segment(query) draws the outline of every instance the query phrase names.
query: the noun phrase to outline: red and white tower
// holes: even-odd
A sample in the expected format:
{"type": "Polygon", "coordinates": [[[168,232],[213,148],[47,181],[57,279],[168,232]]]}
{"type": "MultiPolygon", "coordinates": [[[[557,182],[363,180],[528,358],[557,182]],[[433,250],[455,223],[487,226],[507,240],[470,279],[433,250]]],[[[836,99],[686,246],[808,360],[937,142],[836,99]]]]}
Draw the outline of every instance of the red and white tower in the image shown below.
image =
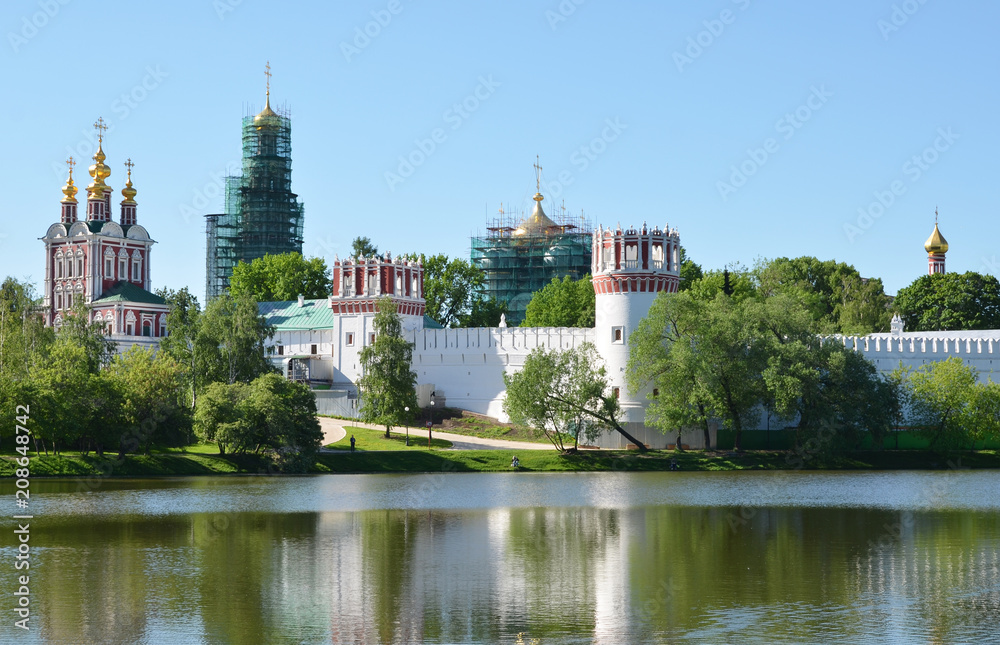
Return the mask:
{"type": "Polygon", "coordinates": [[[397,313],[404,317],[418,317],[422,320],[425,310],[425,302],[423,292],[423,267],[418,261],[390,257],[387,253],[384,257],[336,259],[333,264],[331,306],[334,314],[375,314],[377,300],[388,296],[396,305],[397,313]]]}
{"type": "Polygon", "coordinates": [[[155,345],[158,338],[166,334],[166,315],[168,308],[163,299],[151,293],[150,252],[154,241],[137,221],[135,191],[131,179],[132,161],[127,161],[128,179],[122,195],[120,223],[113,222],[110,212],[112,190],[105,182],[111,174],[103,148],[104,121],[100,118],[94,127],[98,130],[98,148],[88,172],[93,180],[88,188],[86,221],[79,221],[77,211],[76,189],[72,175],[74,160],[68,159],[69,178],[62,192],[60,221],[50,226],[42,240],[45,244],[46,264],[44,299],[46,324],[58,327],[78,302],[87,304],[91,320],[103,322],[111,339],[118,341],[122,350],[134,344],[155,345]]]}
{"type": "Polygon", "coordinates": [[[925,243],[924,247],[928,254],[928,271],[929,275],[940,274],[945,274],[945,255],[949,248],[947,242],[939,230],[937,221],[938,215],[936,208],[935,215],[935,224],[934,229],[931,235],[925,243]]]}
{"type": "MultiPolygon", "coordinates": [[[[605,361],[610,384],[618,396],[625,422],[631,424],[644,424],[646,392],[629,394],[625,378],[629,352],[629,338],[647,314],[656,296],[661,292],[677,292],[680,280],[680,240],[676,229],[654,227],[649,230],[644,223],[642,229],[597,229],[593,239],[592,268],[593,283],[596,295],[595,344],[599,353],[605,361]]],[[[630,432],[638,427],[633,425],[630,432]]]]}

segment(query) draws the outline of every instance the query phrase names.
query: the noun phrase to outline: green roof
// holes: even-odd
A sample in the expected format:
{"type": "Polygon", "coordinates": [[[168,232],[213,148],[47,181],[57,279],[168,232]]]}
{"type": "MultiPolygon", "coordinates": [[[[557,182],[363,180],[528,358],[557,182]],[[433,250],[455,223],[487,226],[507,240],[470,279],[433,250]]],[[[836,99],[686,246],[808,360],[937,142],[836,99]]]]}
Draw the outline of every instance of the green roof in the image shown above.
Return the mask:
{"type": "Polygon", "coordinates": [[[307,330],[314,329],[332,329],[334,321],[333,313],[328,300],[324,299],[307,299],[300,308],[297,301],[286,301],[264,302],[258,303],[258,310],[260,315],[265,317],[270,324],[274,325],[277,331],[307,330]]]}
{"type": "MultiPolygon", "coordinates": [[[[327,299],[307,299],[301,308],[296,301],[279,301],[258,303],[258,310],[260,315],[265,317],[270,324],[274,325],[277,331],[288,331],[318,329],[333,329],[334,315],[327,299]]],[[[443,329],[442,325],[425,314],[423,318],[424,327],[428,329],[443,329]]]]}
{"type": "Polygon", "coordinates": [[[94,300],[93,303],[128,302],[165,305],[166,301],[161,297],[146,290],[132,283],[124,281],[118,281],[113,284],[111,288],[104,292],[99,298],[94,300]]]}

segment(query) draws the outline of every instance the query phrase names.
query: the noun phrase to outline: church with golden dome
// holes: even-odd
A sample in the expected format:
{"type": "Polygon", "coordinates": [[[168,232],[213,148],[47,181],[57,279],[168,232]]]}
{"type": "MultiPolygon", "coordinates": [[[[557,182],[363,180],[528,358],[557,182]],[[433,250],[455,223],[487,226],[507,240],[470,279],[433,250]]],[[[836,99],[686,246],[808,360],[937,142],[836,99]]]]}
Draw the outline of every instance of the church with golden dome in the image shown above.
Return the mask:
{"type": "Polygon", "coordinates": [[[112,173],[103,150],[104,122],[100,117],[94,125],[98,132],[98,146],[88,171],[92,180],[88,187],[85,220],[78,217],[77,189],[73,178],[74,158],[68,158],[68,180],[62,191],[60,220],[49,226],[44,237],[46,264],[43,292],[44,317],[46,325],[59,328],[76,305],[82,303],[89,309],[91,320],[103,324],[110,339],[119,343],[119,351],[133,345],[156,346],[159,338],[166,335],[166,317],[168,307],[163,299],[151,292],[151,249],[154,242],[144,227],[137,223],[137,191],[132,182],[133,161],[125,160],[126,182],[121,192],[120,215],[116,223],[111,214],[112,189],[107,182],[112,173]]]}

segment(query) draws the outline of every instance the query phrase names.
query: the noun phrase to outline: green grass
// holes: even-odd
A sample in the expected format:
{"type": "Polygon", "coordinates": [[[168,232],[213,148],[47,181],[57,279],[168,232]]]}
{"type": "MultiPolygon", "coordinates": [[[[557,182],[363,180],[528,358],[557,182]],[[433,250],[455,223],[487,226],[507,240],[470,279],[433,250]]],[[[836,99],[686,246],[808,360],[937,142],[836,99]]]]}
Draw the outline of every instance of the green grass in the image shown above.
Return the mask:
{"type": "MultiPolygon", "coordinates": [[[[313,469],[317,473],[509,472],[512,455],[518,454],[522,472],[625,472],[668,471],[674,458],[682,471],[788,470],[800,469],[794,453],[774,452],[717,453],[653,451],[643,454],[632,451],[584,451],[574,454],[562,454],[552,451],[479,450],[471,451],[427,450],[425,442],[422,448],[382,451],[375,450],[320,454],[313,469]]],[[[162,452],[144,456],[128,456],[120,461],[112,454],[101,460],[94,456],[69,455],[30,457],[31,476],[87,477],[93,475],[127,476],[132,477],[269,473],[266,460],[254,455],[224,456],[193,453],[162,452]]],[[[961,452],[948,456],[922,451],[851,452],[833,459],[805,458],[802,470],[946,470],[952,468],[1000,468],[1000,451],[961,452]]],[[[9,456],[0,459],[0,476],[12,478],[16,466],[9,456]]]]}
{"type": "MultiPolygon", "coordinates": [[[[336,450],[350,450],[350,437],[353,433],[356,440],[355,450],[364,452],[383,451],[397,451],[428,450],[427,439],[416,435],[410,436],[410,445],[406,446],[406,436],[393,433],[389,438],[385,437],[384,430],[378,430],[347,426],[345,428],[347,433],[343,439],[324,447],[336,450]]],[[[453,446],[452,442],[432,437],[431,444],[431,449],[447,449],[453,446]]]]}

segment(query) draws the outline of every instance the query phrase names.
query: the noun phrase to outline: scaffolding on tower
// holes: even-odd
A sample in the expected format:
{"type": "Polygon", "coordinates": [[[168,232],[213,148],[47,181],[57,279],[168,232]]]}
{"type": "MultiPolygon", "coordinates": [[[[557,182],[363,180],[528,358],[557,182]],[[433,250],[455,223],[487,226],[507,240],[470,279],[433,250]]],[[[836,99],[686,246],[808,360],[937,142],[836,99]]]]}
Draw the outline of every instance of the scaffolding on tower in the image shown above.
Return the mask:
{"type": "Polygon", "coordinates": [[[582,213],[578,216],[569,215],[563,206],[552,219],[541,210],[540,195],[536,195],[537,206],[531,215],[516,210],[506,211],[501,207],[499,215],[488,220],[485,235],[473,237],[471,247],[471,261],[485,272],[486,296],[508,303],[507,322],[514,325],[522,322],[533,293],[543,288],[553,280],[568,276],[574,281],[589,274],[591,266],[592,225],[582,213]]]}
{"type": "Polygon", "coordinates": [[[225,213],[206,215],[207,250],[206,295],[209,300],[225,292],[228,288],[233,269],[239,261],[249,262],[266,255],[302,251],[304,211],[302,204],[291,190],[291,127],[289,118],[284,110],[272,111],[268,101],[263,111],[256,115],[248,114],[242,119],[242,175],[225,177],[225,213]]]}

